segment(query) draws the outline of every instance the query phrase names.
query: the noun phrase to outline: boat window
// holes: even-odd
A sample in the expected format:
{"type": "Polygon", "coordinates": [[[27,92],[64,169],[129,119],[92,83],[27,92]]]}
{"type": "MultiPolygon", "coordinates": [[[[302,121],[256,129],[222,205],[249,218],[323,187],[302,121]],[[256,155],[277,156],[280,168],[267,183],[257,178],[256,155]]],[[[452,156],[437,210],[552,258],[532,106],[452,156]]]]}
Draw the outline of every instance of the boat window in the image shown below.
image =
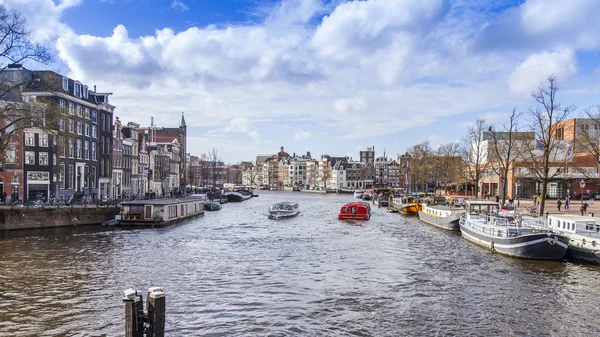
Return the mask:
{"type": "Polygon", "coordinates": [[[575,231],[575,223],[572,223],[571,226],[571,230],[574,231],[575,231]]]}
{"type": "Polygon", "coordinates": [[[593,224],[587,223],[586,224],[586,230],[594,230],[594,228],[593,224]]]}

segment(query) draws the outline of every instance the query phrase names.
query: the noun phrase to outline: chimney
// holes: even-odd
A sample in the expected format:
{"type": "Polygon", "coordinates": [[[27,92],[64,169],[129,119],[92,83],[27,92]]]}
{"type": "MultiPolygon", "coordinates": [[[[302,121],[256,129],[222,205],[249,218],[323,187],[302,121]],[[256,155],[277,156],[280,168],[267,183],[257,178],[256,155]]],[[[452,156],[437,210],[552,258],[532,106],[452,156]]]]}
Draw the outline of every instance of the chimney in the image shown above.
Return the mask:
{"type": "Polygon", "coordinates": [[[94,95],[97,91],[96,90],[96,85],[94,85],[94,95]]]}

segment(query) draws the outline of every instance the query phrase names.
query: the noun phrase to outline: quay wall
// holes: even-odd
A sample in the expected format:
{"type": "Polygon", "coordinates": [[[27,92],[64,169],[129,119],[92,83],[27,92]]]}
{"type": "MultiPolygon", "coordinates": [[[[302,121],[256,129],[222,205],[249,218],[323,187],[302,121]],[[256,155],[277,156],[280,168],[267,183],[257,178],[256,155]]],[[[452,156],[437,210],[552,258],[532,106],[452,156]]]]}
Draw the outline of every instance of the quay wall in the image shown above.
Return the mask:
{"type": "Polygon", "coordinates": [[[43,228],[89,225],[99,225],[111,219],[114,219],[114,216],[119,213],[119,208],[115,207],[93,207],[37,208],[21,208],[15,207],[13,208],[4,208],[0,209],[0,231],[24,229],[43,228]]]}

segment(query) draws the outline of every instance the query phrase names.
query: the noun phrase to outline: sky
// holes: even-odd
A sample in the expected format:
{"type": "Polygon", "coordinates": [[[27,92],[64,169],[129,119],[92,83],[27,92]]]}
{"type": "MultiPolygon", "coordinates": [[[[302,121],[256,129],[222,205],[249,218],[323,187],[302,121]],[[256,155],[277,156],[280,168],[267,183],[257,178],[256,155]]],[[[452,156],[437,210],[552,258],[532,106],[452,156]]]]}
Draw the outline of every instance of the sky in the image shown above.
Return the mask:
{"type": "MultiPolygon", "coordinates": [[[[576,0],[531,0],[521,1],[481,0],[371,0],[367,1],[305,0],[0,0],[1,4],[21,12],[34,40],[49,47],[56,57],[51,65],[34,65],[38,69],[51,69],[104,92],[112,92],[111,103],[116,106],[115,113],[122,121],[149,125],[151,115],[158,126],[177,127],[183,111],[188,127],[188,152],[196,156],[215,148],[225,163],[255,160],[257,154],[274,154],[283,146],[288,153],[358,157],[359,150],[375,146],[376,156],[395,157],[414,145],[428,140],[434,149],[441,144],[461,141],[470,125],[480,118],[500,129],[513,108],[523,113],[536,106],[530,94],[550,75],[557,76],[562,88],[557,98],[562,104],[578,106],[572,117],[579,117],[583,111],[600,103],[600,1],[576,0]]],[[[519,122],[523,128],[528,124],[526,113],[519,122]]]]}

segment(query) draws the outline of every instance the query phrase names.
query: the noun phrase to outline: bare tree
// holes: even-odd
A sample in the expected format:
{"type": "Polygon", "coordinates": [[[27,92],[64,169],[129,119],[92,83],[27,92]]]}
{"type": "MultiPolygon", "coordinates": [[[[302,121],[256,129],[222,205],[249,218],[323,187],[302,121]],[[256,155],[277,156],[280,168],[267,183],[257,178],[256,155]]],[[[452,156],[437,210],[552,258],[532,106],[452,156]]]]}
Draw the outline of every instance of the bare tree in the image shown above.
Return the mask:
{"type": "Polygon", "coordinates": [[[555,163],[563,161],[560,155],[564,155],[563,147],[560,142],[561,136],[557,134],[557,123],[563,122],[576,107],[573,105],[563,107],[557,100],[556,96],[559,90],[557,77],[553,76],[549,76],[546,81],[541,83],[538,88],[531,94],[538,106],[528,109],[527,113],[529,117],[531,131],[535,133],[535,142],[527,143],[528,147],[523,155],[532,166],[531,170],[534,176],[541,184],[541,203],[539,209],[540,216],[544,213],[545,203],[547,192],[547,185],[550,180],[562,173],[561,170],[550,170],[556,165],[555,163]]]}
{"type": "Polygon", "coordinates": [[[219,154],[218,156],[218,151],[216,148],[212,148],[207,155],[208,159],[210,163],[210,176],[212,180],[212,183],[213,187],[216,187],[216,181],[217,167],[220,161],[219,154]]]}
{"type": "MultiPolygon", "coordinates": [[[[30,34],[25,27],[25,21],[19,12],[12,10],[8,10],[0,4],[0,102],[0,154],[4,152],[15,135],[24,127],[36,127],[50,134],[54,131],[58,131],[58,125],[62,112],[53,102],[27,101],[23,101],[21,94],[21,88],[29,88],[34,86],[39,90],[42,85],[48,86],[51,82],[38,78],[42,75],[33,76],[31,72],[23,70],[20,64],[24,62],[34,62],[46,64],[52,60],[49,50],[44,46],[31,42],[30,34]]],[[[48,91],[54,89],[46,87],[44,91],[48,91]]]]}
{"type": "Polygon", "coordinates": [[[465,178],[473,182],[474,190],[476,196],[480,193],[479,188],[479,183],[485,171],[487,162],[487,154],[482,144],[484,131],[488,129],[488,127],[483,119],[477,119],[475,125],[468,127],[467,135],[463,138],[461,152],[462,161],[465,168],[465,178]]]}
{"type": "MultiPolygon", "coordinates": [[[[583,112],[584,118],[577,119],[577,127],[574,146],[569,152],[580,153],[587,153],[589,157],[593,156],[595,164],[600,166],[600,104],[598,106],[584,110],[583,112]]],[[[584,169],[579,169],[580,173],[584,175],[588,179],[598,181],[598,176],[594,173],[590,173],[584,169]]],[[[580,166],[576,164],[574,168],[578,168],[580,166]]]]}
{"type": "Polygon", "coordinates": [[[446,144],[442,144],[438,149],[432,166],[434,175],[438,183],[442,183],[446,186],[450,183],[457,181],[460,176],[462,168],[460,153],[460,143],[448,143],[446,144]]]}
{"type": "Polygon", "coordinates": [[[516,112],[515,107],[510,115],[508,122],[503,125],[503,129],[499,131],[495,130],[491,132],[491,147],[489,155],[492,168],[495,173],[500,177],[500,189],[502,204],[505,204],[508,187],[508,181],[509,171],[513,170],[514,164],[517,158],[521,157],[521,152],[523,149],[523,145],[527,140],[531,140],[533,135],[530,133],[522,133],[518,132],[518,121],[522,114],[516,112]]]}
{"type": "Polygon", "coordinates": [[[424,190],[427,182],[431,182],[432,177],[431,158],[434,152],[430,145],[430,141],[426,141],[413,146],[407,151],[411,157],[409,174],[412,179],[410,179],[414,190],[420,186],[420,189],[424,190]]]}

